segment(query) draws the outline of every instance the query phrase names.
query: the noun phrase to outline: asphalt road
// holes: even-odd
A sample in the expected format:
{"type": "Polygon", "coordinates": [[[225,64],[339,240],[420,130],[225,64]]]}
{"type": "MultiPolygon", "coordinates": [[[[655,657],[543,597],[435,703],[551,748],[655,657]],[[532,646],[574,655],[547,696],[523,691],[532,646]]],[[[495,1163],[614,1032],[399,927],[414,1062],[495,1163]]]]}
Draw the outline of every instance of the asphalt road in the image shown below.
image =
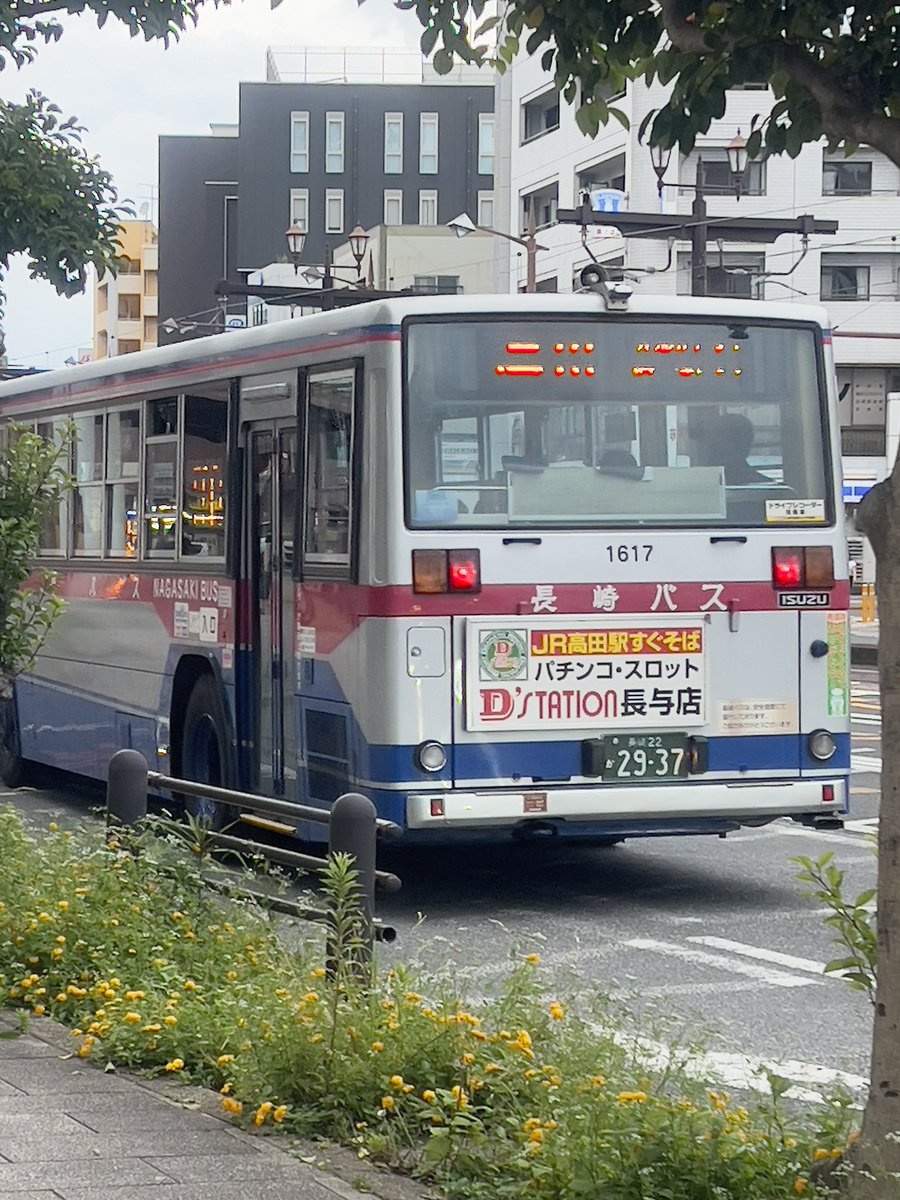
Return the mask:
{"type": "MultiPolygon", "coordinates": [[[[876,832],[880,784],[880,718],[875,670],[856,668],[853,673],[852,810],[844,831],[811,831],[786,821],[720,838],[637,839],[609,849],[546,845],[391,852],[382,864],[402,875],[403,891],[378,900],[379,915],[398,930],[398,942],[379,950],[385,961],[419,958],[436,966],[451,963],[475,993],[486,992],[511,958],[530,950],[540,952],[549,986],[564,994],[609,995],[622,1003],[644,1035],[664,1042],[704,1039],[715,1068],[735,1088],[762,1062],[777,1063],[780,1073],[813,1091],[836,1080],[859,1089],[868,1070],[871,1012],[867,996],[822,973],[822,964],[836,956],[819,907],[803,895],[792,856],[834,853],[852,895],[874,884],[876,866],[870,838],[876,832]]],[[[103,799],[101,791],[65,777],[48,778],[39,791],[0,795],[44,819],[83,817],[103,799]]]]}

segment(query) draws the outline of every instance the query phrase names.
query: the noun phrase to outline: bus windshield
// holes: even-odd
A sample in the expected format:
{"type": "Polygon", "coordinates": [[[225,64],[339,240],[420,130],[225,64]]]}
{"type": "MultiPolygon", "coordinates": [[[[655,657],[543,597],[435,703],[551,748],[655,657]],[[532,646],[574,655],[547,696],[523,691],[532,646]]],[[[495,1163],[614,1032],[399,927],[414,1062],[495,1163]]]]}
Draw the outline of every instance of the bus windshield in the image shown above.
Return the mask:
{"type": "Polygon", "coordinates": [[[831,523],[833,507],[825,442],[825,400],[815,326],[803,324],[697,320],[667,316],[612,317],[416,320],[405,323],[405,470],[408,525],[414,528],[501,528],[525,524],[567,527],[722,525],[770,527],[793,521],[831,523]]]}

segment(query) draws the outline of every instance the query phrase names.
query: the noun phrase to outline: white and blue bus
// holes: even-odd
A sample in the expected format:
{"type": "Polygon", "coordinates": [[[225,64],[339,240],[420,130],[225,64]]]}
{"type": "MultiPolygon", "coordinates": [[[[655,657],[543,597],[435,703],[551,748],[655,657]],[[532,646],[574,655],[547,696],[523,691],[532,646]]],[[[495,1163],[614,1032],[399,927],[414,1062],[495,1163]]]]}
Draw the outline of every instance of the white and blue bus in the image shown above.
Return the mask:
{"type": "Polygon", "coordinates": [[[847,807],[849,762],[848,585],[831,338],[824,310],[796,305],[644,296],[627,301],[588,295],[399,297],[208,338],[0,384],[0,420],[24,422],[49,438],[74,420],[73,491],[45,532],[40,565],[56,570],[67,607],[6,713],[2,760],[7,780],[37,762],[102,779],[115,750],[134,746],[161,772],[327,807],[346,790],[361,791],[410,838],[587,836],[609,842],[640,835],[721,833],[786,817],[807,824],[836,823],[847,807]]]}

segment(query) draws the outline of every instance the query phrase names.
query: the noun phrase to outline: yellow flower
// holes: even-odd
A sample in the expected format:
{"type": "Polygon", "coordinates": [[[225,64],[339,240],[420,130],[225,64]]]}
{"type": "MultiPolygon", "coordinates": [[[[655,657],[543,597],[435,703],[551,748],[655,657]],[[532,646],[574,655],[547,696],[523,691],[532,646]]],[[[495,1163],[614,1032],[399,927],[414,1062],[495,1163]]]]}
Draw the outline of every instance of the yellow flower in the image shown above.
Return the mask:
{"type": "Polygon", "coordinates": [[[216,1060],[217,1065],[222,1066],[228,1065],[234,1061],[234,1055],[226,1053],[219,1056],[216,1060]]]}
{"type": "Polygon", "coordinates": [[[462,1065],[466,1066],[470,1066],[474,1064],[475,1060],[475,1055],[467,1052],[462,1055],[461,1058],[462,1065]]]}
{"type": "Polygon", "coordinates": [[[142,1018],[140,1014],[135,1012],[127,1012],[124,1017],[124,1022],[131,1024],[137,1024],[141,1022],[142,1018]]]}
{"type": "Polygon", "coordinates": [[[38,914],[38,921],[42,923],[49,923],[52,919],[50,914],[42,911],[42,912],[38,914]]]}
{"type": "Polygon", "coordinates": [[[67,997],[65,993],[59,992],[55,998],[57,1003],[64,1003],[67,1001],[67,997]]]}
{"type": "Polygon", "coordinates": [[[467,1107],[468,1103],[468,1096],[465,1090],[457,1084],[451,1090],[451,1095],[458,1105],[460,1109],[467,1107]]]}
{"type": "Polygon", "coordinates": [[[184,914],[179,911],[175,911],[170,914],[170,918],[172,922],[176,923],[184,919],[184,914]]]}
{"type": "Polygon", "coordinates": [[[529,1132],[534,1129],[541,1127],[542,1123],[540,1118],[532,1117],[526,1120],[523,1125],[523,1129],[525,1132],[529,1132]]]}
{"type": "Polygon", "coordinates": [[[784,1145],[788,1148],[796,1148],[797,1144],[796,1139],[788,1137],[784,1139],[784,1145]]]}
{"type": "Polygon", "coordinates": [[[306,993],[303,998],[306,1003],[316,1003],[319,999],[319,995],[315,991],[311,991],[306,993]]]}
{"type": "Polygon", "coordinates": [[[68,910],[69,906],[69,901],[65,900],[60,900],[57,904],[58,909],[64,912],[68,910]]]}
{"type": "Polygon", "coordinates": [[[797,1177],[793,1186],[793,1191],[798,1195],[802,1195],[806,1192],[808,1185],[808,1180],[803,1177],[797,1177]]]}
{"type": "Polygon", "coordinates": [[[325,968],[320,966],[313,969],[310,973],[310,978],[320,979],[325,977],[326,973],[325,968]]]}
{"type": "Polygon", "coordinates": [[[551,1131],[556,1129],[558,1127],[556,1120],[551,1119],[544,1122],[544,1128],[551,1131]]]}
{"type": "Polygon", "coordinates": [[[600,1088],[605,1087],[605,1078],[601,1075],[596,1075],[590,1078],[591,1087],[600,1088]]]}
{"type": "Polygon", "coordinates": [[[287,1113],[288,1109],[287,1105],[282,1104],[275,1108],[272,1114],[272,1120],[276,1123],[281,1123],[287,1113]]]}
{"type": "Polygon", "coordinates": [[[422,997],[418,993],[412,992],[406,993],[405,1000],[407,1004],[414,1005],[421,1003],[422,997]]]}
{"type": "Polygon", "coordinates": [[[490,1074],[499,1072],[502,1069],[500,1065],[496,1063],[488,1063],[484,1069],[486,1074],[490,1074]]]}
{"type": "Polygon", "coordinates": [[[226,978],[231,981],[237,980],[237,972],[233,970],[229,970],[226,974],[226,978]]]}
{"type": "Polygon", "coordinates": [[[620,1092],[616,1098],[619,1104],[643,1103],[647,1100],[647,1096],[645,1092],[641,1091],[633,1092],[620,1092]]]}
{"type": "Polygon", "coordinates": [[[242,1102],[227,1096],[221,1100],[222,1108],[227,1112],[234,1114],[240,1114],[243,1109],[242,1102]]]}
{"type": "Polygon", "coordinates": [[[538,1127],[531,1130],[529,1134],[529,1140],[534,1143],[541,1143],[544,1139],[544,1130],[538,1127]]]}
{"type": "Polygon", "coordinates": [[[274,1106],[271,1102],[267,1101],[261,1104],[254,1115],[254,1125],[261,1126],[265,1121],[274,1106]]]}
{"type": "Polygon", "coordinates": [[[158,1023],[152,1023],[147,1025],[142,1028],[142,1032],[147,1033],[157,1033],[161,1031],[162,1026],[158,1023]]]}
{"type": "Polygon", "coordinates": [[[197,989],[197,985],[192,979],[188,979],[184,981],[183,988],[187,991],[193,991],[197,989]]]}
{"type": "Polygon", "coordinates": [[[48,830],[51,832],[57,832],[59,829],[59,825],[55,821],[51,821],[48,825],[48,830]]]}
{"type": "Polygon", "coordinates": [[[42,1004],[38,1004],[33,1007],[33,1013],[37,1016],[41,1016],[45,1014],[46,1010],[45,1006],[42,1004]]]}
{"type": "Polygon", "coordinates": [[[51,956],[55,961],[61,958],[63,954],[63,949],[60,947],[54,947],[51,952],[51,956]]]}
{"type": "Polygon", "coordinates": [[[132,1002],[145,999],[145,992],[138,990],[125,992],[125,999],[132,1002]]]}
{"type": "Polygon", "coordinates": [[[551,1017],[555,1020],[562,1020],[564,1016],[564,1007],[558,1002],[552,1002],[549,1009],[551,1017]]]}
{"type": "Polygon", "coordinates": [[[381,1107],[388,1112],[393,1112],[395,1108],[395,1101],[393,1097],[389,1095],[381,1097],[381,1107]]]}
{"type": "Polygon", "coordinates": [[[86,1058],[90,1056],[91,1050],[91,1046],[86,1043],[79,1048],[78,1053],[79,1058],[86,1058]]]}
{"type": "Polygon", "coordinates": [[[487,1035],[481,1030],[472,1028],[471,1033],[471,1037],[480,1042],[486,1042],[488,1039],[487,1035]]]}
{"type": "Polygon", "coordinates": [[[380,1041],[374,1041],[371,1045],[370,1050],[375,1053],[381,1053],[384,1049],[384,1044],[380,1041]]]}
{"type": "Polygon", "coordinates": [[[531,953],[525,956],[525,962],[530,965],[537,965],[541,962],[541,958],[539,954],[535,953],[531,953]]]}
{"type": "Polygon", "coordinates": [[[75,894],[79,896],[83,896],[87,894],[89,889],[83,886],[75,889],[75,894]]]}
{"type": "Polygon", "coordinates": [[[391,1087],[398,1090],[402,1089],[404,1085],[404,1081],[401,1075],[395,1074],[389,1080],[391,1087]]]}
{"type": "Polygon", "coordinates": [[[178,1021],[177,1017],[170,1014],[163,1018],[163,1023],[169,1027],[173,1027],[177,1025],[178,1021]]]}
{"type": "Polygon", "coordinates": [[[429,1088],[422,1092],[422,1098],[426,1103],[431,1104],[435,1103],[437,1097],[435,1092],[429,1088]]]}
{"type": "Polygon", "coordinates": [[[174,1058],[167,1063],[164,1069],[168,1072],[176,1072],[182,1070],[184,1066],[183,1060],[179,1058],[174,1058]]]}

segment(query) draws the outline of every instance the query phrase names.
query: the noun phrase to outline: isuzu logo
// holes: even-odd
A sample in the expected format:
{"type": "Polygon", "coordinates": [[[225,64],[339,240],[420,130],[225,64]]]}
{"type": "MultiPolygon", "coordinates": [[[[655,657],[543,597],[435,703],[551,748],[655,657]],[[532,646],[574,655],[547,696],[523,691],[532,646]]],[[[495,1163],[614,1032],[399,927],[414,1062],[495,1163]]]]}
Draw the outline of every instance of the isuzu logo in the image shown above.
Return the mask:
{"type": "Polygon", "coordinates": [[[830,594],[826,592],[791,592],[778,594],[778,607],[805,608],[828,607],[830,603],[830,594]]]}

